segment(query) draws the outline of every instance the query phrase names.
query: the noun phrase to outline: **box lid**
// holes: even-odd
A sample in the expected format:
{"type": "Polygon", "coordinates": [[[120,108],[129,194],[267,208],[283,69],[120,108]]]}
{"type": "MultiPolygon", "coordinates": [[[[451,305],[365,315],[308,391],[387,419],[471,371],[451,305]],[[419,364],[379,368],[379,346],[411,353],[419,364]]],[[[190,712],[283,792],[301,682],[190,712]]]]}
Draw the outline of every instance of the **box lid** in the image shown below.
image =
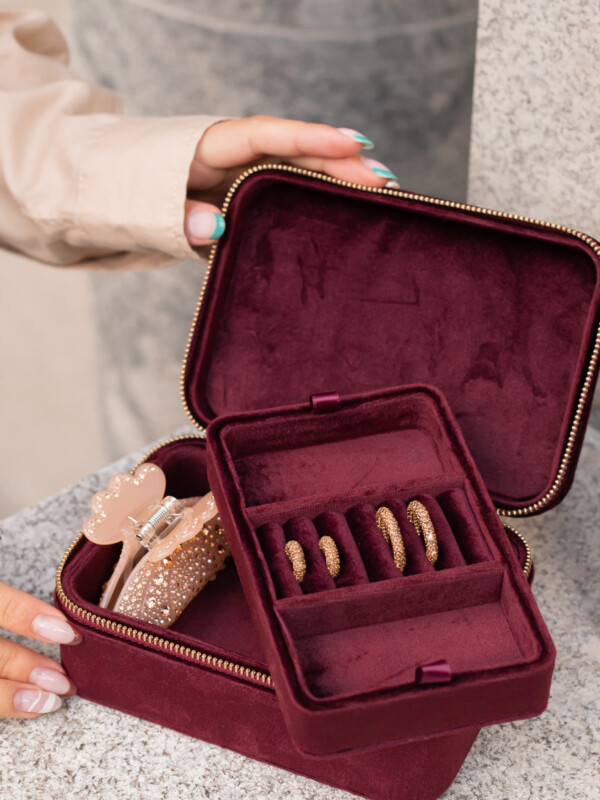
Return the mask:
{"type": "Polygon", "coordinates": [[[590,237],[562,226],[400,191],[360,187],[293,167],[273,165],[249,170],[234,185],[225,202],[226,232],[213,249],[189,340],[182,377],[182,397],[191,419],[202,427],[219,415],[304,402],[309,395],[333,390],[345,395],[401,384],[419,383],[436,386],[447,398],[494,501],[501,512],[513,516],[538,513],[561,501],[571,484],[592,399],[599,353],[600,245],[590,237]]]}

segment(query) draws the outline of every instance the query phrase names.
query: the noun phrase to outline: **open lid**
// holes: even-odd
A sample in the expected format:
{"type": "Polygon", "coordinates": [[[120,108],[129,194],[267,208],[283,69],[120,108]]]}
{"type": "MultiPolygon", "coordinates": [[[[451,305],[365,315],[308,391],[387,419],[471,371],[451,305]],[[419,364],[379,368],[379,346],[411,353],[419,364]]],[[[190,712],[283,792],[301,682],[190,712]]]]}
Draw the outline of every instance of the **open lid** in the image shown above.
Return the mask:
{"type": "Polygon", "coordinates": [[[303,402],[312,394],[331,391],[346,395],[400,384],[421,383],[435,386],[446,395],[496,506],[509,515],[535,514],[559,502],[571,484],[592,399],[599,351],[600,245],[590,237],[556,225],[399,191],[359,187],[292,167],[272,166],[250,169],[233,186],[225,203],[226,231],[211,253],[207,277],[190,335],[182,379],[183,402],[195,423],[204,426],[217,415],[303,402]]]}

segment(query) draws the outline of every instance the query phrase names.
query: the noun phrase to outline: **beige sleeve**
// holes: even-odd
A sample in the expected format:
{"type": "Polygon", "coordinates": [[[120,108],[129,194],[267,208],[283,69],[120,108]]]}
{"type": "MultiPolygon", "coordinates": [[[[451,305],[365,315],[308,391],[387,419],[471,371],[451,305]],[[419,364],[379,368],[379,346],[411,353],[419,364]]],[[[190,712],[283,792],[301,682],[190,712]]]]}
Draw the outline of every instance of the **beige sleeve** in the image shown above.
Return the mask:
{"type": "Polygon", "coordinates": [[[183,227],[187,179],[195,148],[205,129],[222,118],[203,116],[159,118],[136,118],[124,116],[119,98],[114,92],[79,80],[69,69],[67,44],[54,23],[42,12],[34,11],[0,11],[0,246],[48,263],[103,268],[143,268],[163,266],[185,258],[199,258],[186,242],[183,227]]]}

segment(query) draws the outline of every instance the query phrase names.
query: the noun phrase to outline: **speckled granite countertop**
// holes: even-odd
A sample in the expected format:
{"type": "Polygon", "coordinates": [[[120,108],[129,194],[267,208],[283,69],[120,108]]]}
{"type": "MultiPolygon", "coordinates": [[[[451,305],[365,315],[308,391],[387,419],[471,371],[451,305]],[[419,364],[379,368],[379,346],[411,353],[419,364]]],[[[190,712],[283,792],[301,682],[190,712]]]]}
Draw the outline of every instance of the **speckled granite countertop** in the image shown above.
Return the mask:
{"type": "MultiPolygon", "coordinates": [[[[560,508],[518,525],[533,545],[536,568],[535,593],[559,652],[548,712],[538,719],[488,728],[481,733],[453,786],[446,793],[443,800],[599,800],[600,791],[600,432],[589,428],[574,487],[560,508]]],[[[72,800],[117,797],[150,800],[180,800],[191,796],[216,800],[284,798],[319,800],[348,797],[346,793],[75,697],[57,712],[33,721],[0,721],[0,800],[72,800]]],[[[139,455],[135,454],[3,522],[0,546],[0,578],[49,601],[53,588],[56,566],[87,512],[91,493],[105,486],[111,474],[132,467],[139,455]]],[[[47,655],[57,656],[54,646],[35,645],[47,655]]]]}

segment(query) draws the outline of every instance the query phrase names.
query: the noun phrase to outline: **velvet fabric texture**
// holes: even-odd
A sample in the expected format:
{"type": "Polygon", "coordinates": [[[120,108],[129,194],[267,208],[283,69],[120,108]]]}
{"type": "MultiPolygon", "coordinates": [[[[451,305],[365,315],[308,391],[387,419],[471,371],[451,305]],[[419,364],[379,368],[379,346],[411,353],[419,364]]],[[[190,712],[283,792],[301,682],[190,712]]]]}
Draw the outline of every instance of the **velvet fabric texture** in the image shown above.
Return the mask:
{"type": "Polygon", "coordinates": [[[75,623],[76,628],[83,634],[83,642],[75,648],[61,647],[61,655],[65,668],[78,686],[78,693],[85,698],[291,771],[373,800],[435,800],[442,795],[455,778],[478,733],[476,729],[345,756],[317,759],[303,755],[292,743],[273,690],[154,650],[142,643],[136,644],[90,626],[75,623]],[[90,668],[95,664],[102,664],[102,669],[90,668]]]}
{"type": "MultiPolygon", "coordinates": [[[[244,180],[228,208],[226,233],[219,242],[185,369],[185,396],[191,412],[203,426],[216,416],[303,402],[310,394],[332,391],[345,395],[396,385],[424,382],[442,390],[456,415],[494,501],[503,508],[533,504],[548,492],[555,478],[590,357],[599,318],[599,260],[589,245],[569,234],[530,223],[439,206],[414,199],[388,197],[290,173],[264,170],[244,180]]],[[[558,502],[570,485],[585,425],[581,425],[567,476],[551,502],[558,502]]]]}
{"type": "Polygon", "coordinates": [[[323,755],[536,715],[546,707],[554,660],[554,646],[459,428],[444,398],[430,387],[403,387],[344,399],[338,409],[321,415],[310,404],[220,417],[208,426],[208,474],[250,608],[263,641],[283,713],[296,745],[307,754],[323,755]],[[407,517],[407,503],[416,497],[426,504],[439,526],[440,555],[435,567],[425,557],[425,547],[407,517]],[[391,550],[375,523],[375,508],[385,503],[397,517],[404,538],[408,562],[403,574],[395,567],[391,550]],[[324,531],[335,539],[348,562],[339,584],[330,576],[317,542],[324,531]],[[293,538],[304,548],[307,573],[299,590],[283,548],[293,538]],[[438,686],[422,685],[420,678],[430,665],[446,661],[453,679],[438,686]]]}
{"type": "MultiPolygon", "coordinates": [[[[257,684],[245,675],[226,673],[216,661],[199,663],[186,656],[185,648],[193,646],[217,658],[227,658],[251,669],[266,670],[266,661],[233,562],[199,594],[168,632],[126,617],[101,610],[115,625],[133,625],[147,636],[133,640],[116,630],[100,626],[73,614],[71,609],[54,600],[84,638],[79,647],[61,647],[62,662],[83,697],[343,789],[378,800],[436,800],[451,783],[467,755],[479,729],[474,729],[346,755],[316,759],[303,755],[292,742],[272,687],[257,684]],[[166,637],[181,648],[177,653],[153,646],[150,636],[166,637]],[[92,667],[99,662],[103,664],[101,671],[92,667]]],[[[97,598],[117,556],[116,549],[85,542],[70,556],[63,571],[63,586],[69,598],[90,613],[98,613],[97,598]]],[[[205,442],[198,438],[168,443],[150,458],[167,473],[167,492],[182,497],[208,491],[205,442]]],[[[522,543],[513,536],[510,541],[521,564],[526,560],[522,543]]]]}
{"type": "MultiPolygon", "coordinates": [[[[89,617],[82,619],[55,597],[55,601],[84,639],[79,646],[61,648],[62,663],[83,697],[167,727],[374,800],[436,800],[451,784],[477,735],[478,728],[345,755],[315,759],[302,754],[292,743],[273,688],[253,680],[248,674],[226,672],[217,661],[225,658],[250,669],[267,670],[266,661],[233,561],[198,596],[168,631],[98,607],[96,603],[118,553],[115,547],[98,546],[85,541],[70,555],[62,574],[63,587],[70,600],[91,614],[100,612],[116,626],[134,625],[144,635],[132,640],[121,630],[93,623],[89,617]],[[196,648],[215,658],[210,662],[198,662],[186,654],[186,648],[196,648]],[[153,643],[152,637],[167,638],[181,649],[168,651],[153,643]]],[[[150,458],[167,473],[167,492],[183,498],[208,491],[205,442],[198,438],[168,443],[150,458]]]]}

